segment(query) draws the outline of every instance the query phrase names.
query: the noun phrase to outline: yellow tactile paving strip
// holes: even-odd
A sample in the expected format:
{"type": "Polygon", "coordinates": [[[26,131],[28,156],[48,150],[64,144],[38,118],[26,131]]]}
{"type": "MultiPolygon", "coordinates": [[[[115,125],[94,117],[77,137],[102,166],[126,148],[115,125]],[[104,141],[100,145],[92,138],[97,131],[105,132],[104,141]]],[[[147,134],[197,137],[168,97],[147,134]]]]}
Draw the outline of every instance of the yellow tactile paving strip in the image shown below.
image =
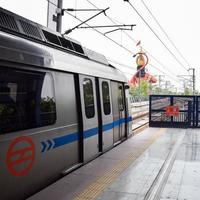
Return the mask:
{"type": "Polygon", "coordinates": [[[132,163],[149,147],[160,135],[166,131],[166,129],[160,129],[148,139],[143,146],[136,150],[134,148],[134,152],[131,152],[127,157],[120,161],[119,162],[115,167],[108,171],[85,189],[85,190],[78,194],[74,199],[75,200],[95,200],[101,193],[105,189],[121,174],[124,170],[128,168],[128,166],[132,163]]]}

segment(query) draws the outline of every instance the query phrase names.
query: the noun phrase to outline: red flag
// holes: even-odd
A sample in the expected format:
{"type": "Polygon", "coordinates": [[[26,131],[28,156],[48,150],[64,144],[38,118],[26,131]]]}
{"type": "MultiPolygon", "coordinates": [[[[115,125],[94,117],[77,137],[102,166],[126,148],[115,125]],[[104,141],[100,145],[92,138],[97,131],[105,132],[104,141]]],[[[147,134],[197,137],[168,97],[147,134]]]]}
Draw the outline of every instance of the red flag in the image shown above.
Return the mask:
{"type": "Polygon", "coordinates": [[[138,42],[136,45],[137,46],[141,44],[141,40],[139,41],[138,42]]]}

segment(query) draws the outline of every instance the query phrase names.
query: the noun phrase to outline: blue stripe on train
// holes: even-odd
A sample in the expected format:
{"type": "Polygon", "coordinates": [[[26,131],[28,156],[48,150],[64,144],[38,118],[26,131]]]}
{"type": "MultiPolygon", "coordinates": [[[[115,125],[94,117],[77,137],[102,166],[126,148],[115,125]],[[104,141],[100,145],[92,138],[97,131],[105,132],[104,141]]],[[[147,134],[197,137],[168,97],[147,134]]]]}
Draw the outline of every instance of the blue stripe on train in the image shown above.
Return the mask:
{"type": "Polygon", "coordinates": [[[103,132],[111,129],[114,127],[114,123],[113,122],[105,125],[103,125],[102,130],[103,128],[103,132]]]}
{"type": "Polygon", "coordinates": [[[129,122],[133,120],[132,116],[128,116],[130,117],[126,118],[126,121],[129,122]]]}
{"type": "Polygon", "coordinates": [[[65,145],[69,143],[71,143],[78,140],[78,132],[77,132],[75,133],[74,133],[67,135],[59,137],[53,139],[54,144],[53,148],[55,148],[65,145]]]}
{"type": "MultiPolygon", "coordinates": [[[[59,137],[51,139],[52,140],[43,141],[41,142],[42,146],[42,153],[49,150],[53,148],[53,149],[59,147],[73,142],[78,140],[79,135],[78,132],[74,132],[76,133],[73,133],[59,137]]],[[[129,118],[122,118],[111,123],[103,125],[102,129],[103,129],[104,132],[112,129],[116,126],[118,126],[123,123],[132,121],[132,117],[127,117],[129,118]]],[[[91,128],[93,129],[89,129],[83,132],[84,138],[88,138],[98,134],[99,129],[97,128],[91,128]]]]}
{"type": "Polygon", "coordinates": [[[83,132],[84,138],[87,138],[95,135],[98,134],[99,128],[91,128],[93,129],[89,129],[83,132]]]}

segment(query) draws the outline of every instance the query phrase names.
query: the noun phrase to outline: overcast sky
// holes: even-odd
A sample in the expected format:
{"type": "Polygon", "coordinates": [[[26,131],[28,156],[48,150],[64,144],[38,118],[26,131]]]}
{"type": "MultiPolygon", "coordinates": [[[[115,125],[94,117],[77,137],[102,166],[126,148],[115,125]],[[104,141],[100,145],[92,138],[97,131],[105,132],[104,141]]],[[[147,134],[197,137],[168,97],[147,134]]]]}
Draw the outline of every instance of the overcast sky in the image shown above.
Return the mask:
{"type": "MultiPolygon", "coordinates": [[[[107,36],[124,46],[127,50],[120,47],[107,39],[93,30],[89,29],[77,29],[72,32],[68,36],[80,41],[82,45],[101,53],[107,57],[130,67],[121,66],[121,70],[124,71],[129,78],[134,74],[136,66],[135,61],[132,55],[138,52],[138,48],[135,42],[141,40],[143,46],[149,56],[150,62],[153,65],[148,65],[148,71],[154,75],[167,74],[164,79],[171,80],[172,84],[181,87],[181,81],[175,76],[180,75],[188,75],[187,69],[191,67],[196,69],[197,88],[200,89],[199,82],[199,68],[198,63],[199,53],[198,48],[200,44],[200,29],[199,24],[200,14],[199,10],[200,6],[200,0],[192,0],[188,1],[184,0],[167,0],[169,1],[153,0],[149,1],[145,0],[130,0],[130,2],[137,10],[160,39],[161,41],[155,36],[149,28],[142,20],[131,6],[131,5],[123,0],[63,0],[64,4],[64,8],[95,8],[90,4],[92,3],[99,8],[105,8],[110,7],[110,9],[106,12],[109,17],[124,24],[136,24],[132,31],[127,31],[123,32],[119,31],[108,34],[107,36]],[[182,56],[180,55],[160,29],[153,19],[144,5],[145,3],[178,49],[182,56]],[[159,71],[155,68],[159,68],[162,72],[159,71]],[[164,46],[165,44],[168,49],[168,51],[164,46]]],[[[47,22],[47,0],[0,0],[0,6],[32,20],[46,26],[47,22]]],[[[80,23],[78,20],[65,13],[63,20],[62,32],[75,26],[80,23]]],[[[89,22],[90,25],[109,25],[114,24],[104,15],[102,14],[89,22]]],[[[77,12],[72,14],[83,21],[98,12],[77,12]]],[[[105,32],[113,29],[106,28],[108,29],[98,29],[100,32],[105,32]]]]}

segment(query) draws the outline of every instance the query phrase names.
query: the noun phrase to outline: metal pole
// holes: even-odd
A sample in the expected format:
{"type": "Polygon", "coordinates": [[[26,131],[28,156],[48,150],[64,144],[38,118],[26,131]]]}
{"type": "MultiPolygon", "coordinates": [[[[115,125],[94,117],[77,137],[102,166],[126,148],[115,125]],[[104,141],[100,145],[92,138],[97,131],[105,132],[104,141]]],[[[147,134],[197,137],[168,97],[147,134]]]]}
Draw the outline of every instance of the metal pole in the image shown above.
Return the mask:
{"type": "Polygon", "coordinates": [[[163,75],[157,75],[159,76],[158,80],[159,78],[158,82],[159,80],[159,93],[162,93],[162,82],[163,82],[165,81],[161,78],[165,76],[163,75]]]}
{"type": "MultiPolygon", "coordinates": [[[[136,24],[126,25],[127,24],[124,24],[120,25],[108,25],[96,26],[92,26],[92,28],[104,28],[115,27],[113,28],[118,27],[129,27],[127,26],[131,27],[136,26],[136,24]]],[[[83,27],[79,27],[79,29],[81,28],[84,29],[82,28],[86,29],[91,27],[85,26],[81,26],[83,27]]]]}
{"type": "Polygon", "coordinates": [[[183,78],[183,82],[184,94],[186,94],[188,88],[189,90],[188,85],[188,84],[187,80],[184,80],[183,78]]]}
{"type": "Polygon", "coordinates": [[[141,69],[139,72],[139,96],[141,102],[141,69]]]}
{"type": "Polygon", "coordinates": [[[152,83],[150,81],[149,86],[149,95],[152,95],[152,91],[153,91],[152,87],[152,83]]]}
{"type": "Polygon", "coordinates": [[[193,95],[195,95],[195,68],[191,69],[193,70],[193,95]]]}
{"type": "Polygon", "coordinates": [[[161,86],[161,75],[159,75],[159,89],[161,86]]]}
{"type": "Polygon", "coordinates": [[[60,11],[59,13],[58,11],[57,18],[57,22],[56,31],[61,33],[62,25],[62,12],[63,4],[63,0],[58,0],[58,5],[57,6],[60,11]]]}
{"type": "Polygon", "coordinates": [[[105,12],[110,8],[108,6],[107,8],[94,15],[86,20],[81,22],[81,23],[74,27],[70,29],[67,30],[67,32],[66,30],[64,34],[68,34],[74,30],[74,29],[78,28],[83,24],[84,24],[90,20],[94,18],[102,13],[104,13],[106,16],[105,12]]]}
{"type": "Polygon", "coordinates": [[[193,95],[195,95],[195,68],[189,68],[188,71],[191,70],[192,70],[193,74],[192,76],[193,88],[193,95]]]}

